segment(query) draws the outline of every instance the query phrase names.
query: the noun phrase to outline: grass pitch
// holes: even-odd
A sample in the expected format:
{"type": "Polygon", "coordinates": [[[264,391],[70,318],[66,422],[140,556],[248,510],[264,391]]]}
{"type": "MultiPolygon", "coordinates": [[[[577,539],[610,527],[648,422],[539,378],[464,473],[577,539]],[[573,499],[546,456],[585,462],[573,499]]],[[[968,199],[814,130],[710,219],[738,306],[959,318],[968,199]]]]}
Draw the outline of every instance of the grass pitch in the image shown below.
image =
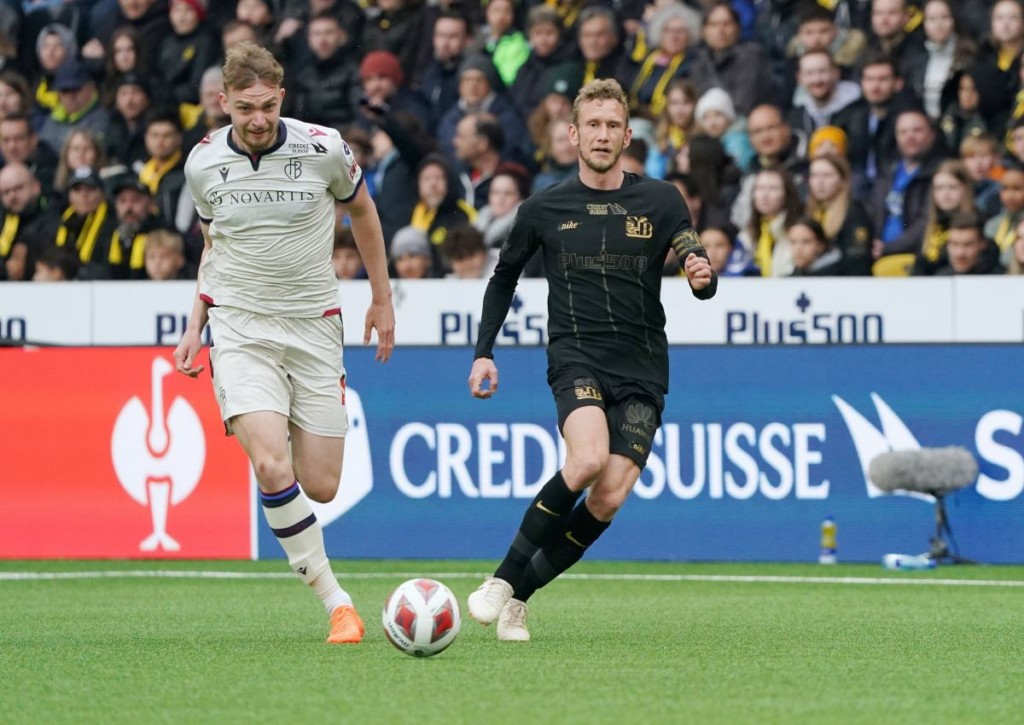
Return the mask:
{"type": "Polygon", "coordinates": [[[352,593],[367,625],[367,638],[357,646],[326,646],[327,615],[280,562],[6,562],[0,562],[0,723],[488,723],[844,723],[1005,723],[1024,720],[1024,567],[941,568],[930,572],[888,572],[873,566],[584,563],[546,589],[531,601],[531,643],[503,643],[464,615],[462,634],[446,652],[424,661],[393,650],[379,626],[380,609],[389,590],[412,574],[440,577],[464,600],[491,562],[334,562],[343,584],[352,593]],[[83,578],[13,578],[16,574],[79,573],[83,578]],[[187,572],[239,572],[243,578],[204,578],[187,572]],[[180,576],[142,576],[136,572],[174,572],[180,576]]]}

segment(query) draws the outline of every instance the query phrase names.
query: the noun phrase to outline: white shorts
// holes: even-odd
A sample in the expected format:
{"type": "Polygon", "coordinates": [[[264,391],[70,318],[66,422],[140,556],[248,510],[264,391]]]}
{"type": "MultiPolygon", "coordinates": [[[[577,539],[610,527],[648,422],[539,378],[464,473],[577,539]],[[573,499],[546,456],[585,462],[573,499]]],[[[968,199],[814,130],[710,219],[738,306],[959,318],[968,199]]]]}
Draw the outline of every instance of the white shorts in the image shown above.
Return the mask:
{"type": "Polygon", "coordinates": [[[208,311],[213,343],[210,354],[214,388],[228,434],[232,434],[229,420],[238,415],[259,411],[277,411],[306,432],[328,437],[344,437],[349,427],[344,401],[343,324],[340,314],[317,318],[287,318],[267,316],[232,307],[214,307],[208,311]]]}

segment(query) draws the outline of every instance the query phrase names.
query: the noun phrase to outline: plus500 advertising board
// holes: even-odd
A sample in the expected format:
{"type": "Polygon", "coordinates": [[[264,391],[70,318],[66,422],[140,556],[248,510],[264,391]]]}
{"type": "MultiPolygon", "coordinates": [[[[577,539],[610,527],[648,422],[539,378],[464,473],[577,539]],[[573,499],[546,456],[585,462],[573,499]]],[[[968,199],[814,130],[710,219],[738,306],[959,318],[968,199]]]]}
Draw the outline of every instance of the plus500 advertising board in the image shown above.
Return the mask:
{"type": "MultiPolygon", "coordinates": [[[[588,555],[598,559],[813,561],[818,554],[820,521],[831,513],[838,523],[840,559],[876,562],[885,552],[926,552],[934,527],[934,503],[916,497],[881,494],[865,473],[873,456],[889,450],[960,445],[974,453],[981,470],[975,483],[947,497],[949,516],[962,555],[988,562],[1024,562],[1024,396],[1016,379],[1024,359],[1020,346],[863,346],[842,348],[696,347],[671,349],[671,391],[650,461],[629,501],[588,555]]],[[[500,349],[497,354],[500,377],[499,393],[488,401],[472,399],[466,385],[472,355],[469,349],[401,348],[386,366],[373,363],[368,349],[347,349],[351,426],[341,490],[333,504],[318,507],[330,554],[337,557],[450,557],[497,558],[504,554],[528,502],[564,460],[542,349],[500,349]]],[[[279,545],[261,520],[258,551],[261,557],[280,557],[279,545]]]]}

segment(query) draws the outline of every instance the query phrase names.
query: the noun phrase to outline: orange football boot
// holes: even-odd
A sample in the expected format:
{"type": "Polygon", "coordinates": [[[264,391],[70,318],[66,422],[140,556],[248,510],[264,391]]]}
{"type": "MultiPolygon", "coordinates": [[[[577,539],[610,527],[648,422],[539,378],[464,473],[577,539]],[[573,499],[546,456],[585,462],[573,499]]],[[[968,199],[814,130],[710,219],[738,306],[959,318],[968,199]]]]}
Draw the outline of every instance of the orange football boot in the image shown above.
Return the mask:
{"type": "Polygon", "coordinates": [[[354,607],[346,605],[336,608],[331,615],[331,631],[326,641],[333,644],[352,644],[361,642],[365,630],[363,622],[354,607]]]}

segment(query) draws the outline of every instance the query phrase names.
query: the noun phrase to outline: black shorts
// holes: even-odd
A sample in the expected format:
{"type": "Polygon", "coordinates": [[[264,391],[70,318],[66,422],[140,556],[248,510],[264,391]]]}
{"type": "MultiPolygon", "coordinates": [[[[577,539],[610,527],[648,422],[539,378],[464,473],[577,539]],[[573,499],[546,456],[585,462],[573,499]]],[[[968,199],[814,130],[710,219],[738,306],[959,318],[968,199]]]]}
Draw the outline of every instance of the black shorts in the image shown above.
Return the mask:
{"type": "Polygon", "coordinates": [[[635,381],[596,373],[584,365],[572,363],[548,371],[548,380],[556,402],[559,432],[563,428],[565,421],[574,410],[586,406],[598,406],[604,410],[607,418],[610,442],[610,453],[628,456],[643,470],[651,450],[654,436],[660,426],[664,403],[664,394],[652,386],[635,381]]]}

